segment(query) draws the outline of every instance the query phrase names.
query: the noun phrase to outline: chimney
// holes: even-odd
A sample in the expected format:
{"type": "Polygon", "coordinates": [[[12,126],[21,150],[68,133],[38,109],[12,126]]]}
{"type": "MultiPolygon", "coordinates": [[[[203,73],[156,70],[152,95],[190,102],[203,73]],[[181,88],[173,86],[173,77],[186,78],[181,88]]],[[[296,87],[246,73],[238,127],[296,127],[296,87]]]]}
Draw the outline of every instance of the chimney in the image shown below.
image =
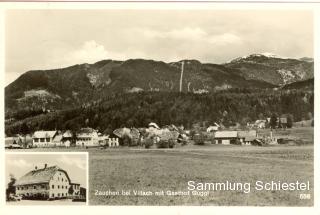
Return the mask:
{"type": "Polygon", "coordinates": [[[45,164],[44,167],[45,170],[47,168],[47,164],[45,164]]]}

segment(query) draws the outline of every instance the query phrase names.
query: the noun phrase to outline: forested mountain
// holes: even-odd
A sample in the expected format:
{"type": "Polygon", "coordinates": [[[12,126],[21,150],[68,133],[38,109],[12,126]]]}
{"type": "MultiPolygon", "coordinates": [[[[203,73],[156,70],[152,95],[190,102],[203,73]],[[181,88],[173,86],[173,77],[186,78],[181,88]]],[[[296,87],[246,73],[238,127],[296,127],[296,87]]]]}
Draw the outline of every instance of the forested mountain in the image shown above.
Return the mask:
{"type": "Polygon", "coordinates": [[[59,129],[63,130],[68,129],[76,130],[82,127],[90,127],[104,131],[111,131],[122,126],[131,127],[145,127],[151,122],[157,122],[160,126],[173,124],[178,125],[182,125],[186,128],[190,128],[195,123],[199,123],[209,125],[215,122],[228,126],[239,123],[244,125],[257,119],[265,119],[273,114],[280,116],[283,114],[291,114],[294,121],[299,121],[303,119],[308,119],[313,116],[313,92],[307,92],[294,90],[286,91],[235,89],[230,89],[214,93],[202,94],[167,92],[141,92],[135,93],[114,95],[104,99],[97,103],[87,107],[82,107],[48,113],[42,113],[36,116],[32,116],[6,123],[5,129],[7,135],[18,133],[28,133],[40,129],[59,129]]]}
{"type": "MultiPolygon", "coordinates": [[[[108,124],[112,127],[128,123],[129,125],[142,126],[147,120],[168,120],[162,123],[183,123],[190,124],[208,117],[213,120],[219,120],[219,113],[230,108],[242,99],[249,105],[255,107],[263,104],[264,110],[257,110],[251,114],[268,114],[274,111],[280,113],[284,112],[283,107],[264,106],[267,101],[261,100],[257,96],[267,96],[277,100],[284,90],[288,91],[300,92],[299,97],[295,94],[294,98],[298,99],[305,94],[313,97],[313,65],[309,58],[301,59],[287,59],[259,54],[238,58],[225,64],[202,63],[196,60],[186,60],[168,63],[153,60],[135,59],[123,61],[105,60],[92,64],[82,64],[60,69],[28,71],[5,88],[5,107],[6,127],[12,132],[18,129],[22,123],[36,123],[31,125],[25,125],[28,129],[49,127],[47,126],[65,127],[67,121],[72,120],[72,122],[79,120],[79,125],[83,125],[82,115],[97,106],[107,112],[105,117],[99,109],[92,110],[98,113],[99,121],[96,126],[103,128],[108,124]],[[148,112],[159,109],[159,113],[141,118],[135,115],[141,110],[148,112]],[[136,109],[143,104],[148,103],[149,99],[157,101],[148,108],[136,109]],[[69,111],[79,114],[69,118],[64,115],[69,111]],[[249,91],[251,96],[248,101],[247,94],[240,92],[249,91]],[[195,114],[190,120],[180,119],[195,114]],[[111,119],[120,114],[119,120],[111,119]],[[182,80],[182,89],[180,95],[180,80],[182,80]],[[187,115],[179,118],[179,112],[187,115]],[[130,113],[131,118],[123,117],[130,113]],[[162,114],[170,114],[165,117],[161,118],[162,114]],[[115,107],[115,110],[105,107],[115,107]],[[184,69],[181,75],[182,65],[184,69]],[[220,103],[224,106],[215,105],[220,103]],[[45,124],[41,121],[45,119],[45,124]],[[201,103],[207,104],[207,107],[201,103]],[[227,99],[232,96],[231,100],[227,99]],[[50,124],[51,120],[55,121],[50,124]],[[196,108],[188,110],[192,107],[196,108]]],[[[241,109],[242,105],[239,105],[239,109],[235,108],[231,111],[232,121],[241,121],[244,116],[254,120],[258,115],[246,116],[246,112],[250,112],[249,108],[241,109]]],[[[294,114],[297,119],[304,117],[304,112],[294,114]]],[[[308,107],[306,112],[314,112],[308,107]]],[[[288,106],[288,113],[292,107],[288,106]]]]}

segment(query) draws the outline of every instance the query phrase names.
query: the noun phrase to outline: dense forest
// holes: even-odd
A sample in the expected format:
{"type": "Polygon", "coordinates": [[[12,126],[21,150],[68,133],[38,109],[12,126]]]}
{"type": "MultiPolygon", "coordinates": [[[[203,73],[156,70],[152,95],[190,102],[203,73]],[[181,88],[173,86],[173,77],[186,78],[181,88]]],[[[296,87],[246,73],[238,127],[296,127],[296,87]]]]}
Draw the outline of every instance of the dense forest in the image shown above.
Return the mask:
{"type": "Polygon", "coordinates": [[[47,112],[44,110],[38,110],[26,111],[17,116],[12,120],[6,122],[5,130],[7,135],[11,135],[19,133],[24,134],[31,133],[36,130],[42,129],[77,130],[82,127],[91,127],[105,133],[109,133],[115,129],[121,127],[145,127],[151,122],[155,122],[161,126],[172,124],[179,126],[182,125],[186,128],[191,128],[193,124],[197,123],[205,126],[217,122],[222,124],[227,127],[236,123],[244,125],[248,122],[252,122],[258,119],[265,119],[273,114],[280,116],[284,114],[289,114],[293,117],[293,121],[299,121],[312,118],[314,112],[313,108],[314,96],[313,92],[309,92],[297,90],[274,90],[231,89],[214,93],[202,94],[170,92],[147,92],[116,94],[102,99],[98,102],[92,104],[71,109],[52,112],[47,112]]]}

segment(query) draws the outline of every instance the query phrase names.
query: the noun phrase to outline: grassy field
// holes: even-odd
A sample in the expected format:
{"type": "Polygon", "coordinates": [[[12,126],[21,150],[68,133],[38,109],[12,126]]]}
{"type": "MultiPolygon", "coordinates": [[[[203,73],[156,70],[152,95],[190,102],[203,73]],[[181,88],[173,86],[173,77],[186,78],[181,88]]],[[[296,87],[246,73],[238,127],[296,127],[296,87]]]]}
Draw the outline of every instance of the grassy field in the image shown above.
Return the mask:
{"type": "Polygon", "coordinates": [[[263,205],[278,206],[313,206],[313,146],[287,146],[263,147],[217,146],[205,146],[203,147],[189,147],[170,150],[149,150],[127,149],[90,152],[90,183],[89,204],[94,205],[210,205],[244,205],[259,206],[263,205]],[[211,191],[208,196],[150,196],[124,196],[120,195],[114,196],[95,196],[95,190],[104,191],[110,190],[115,191],[127,190],[158,191],[187,191],[187,184],[190,180],[201,182],[249,182],[253,185],[258,180],[265,182],[276,181],[290,182],[301,181],[310,181],[311,191],[306,192],[296,191],[257,191],[253,190],[248,194],[237,191],[211,191]],[[311,193],[311,200],[300,200],[298,196],[303,193],[311,193]]]}
{"type": "MultiPolygon", "coordinates": [[[[89,151],[89,205],[210,205],[233,206],[313,206],[313,128],[298,128],[300,129],[280,130],[273,132],[277,136],[285,136],[311,144],[295,145],[279,145],[263,147],[252,146],[218,145],[212,145],[198,146],[192,145],[171,149],[155,149],[133,148],[124,147],[115,149],[76,149],[77,151],[89,151]],[[187,191],[187,182],[192,180],[199,182],[234,182],[251,183],[251,192],[247,194],[240,191],[210,191],[208,196],[189,195],[185,196],[173,196],[163,195],[139,196],[133,195],[133,190],[144,191],[187,191]],[[257,180],[265,182],[276,181],[289,182],[310,182],[310,191],[254,191],[254,185],[257,180]],[[96,191],[131,191],[131,195],[95,195],[96,191]],[[303,200],[299,198],[300,194],[310,194],[311,198],[303,200]]],[[[38,148],[29,151],[74,151],[75,149],[42,149],[38,148]]],[[[267,134],[268,130],[258,131],[267,134]]]]}

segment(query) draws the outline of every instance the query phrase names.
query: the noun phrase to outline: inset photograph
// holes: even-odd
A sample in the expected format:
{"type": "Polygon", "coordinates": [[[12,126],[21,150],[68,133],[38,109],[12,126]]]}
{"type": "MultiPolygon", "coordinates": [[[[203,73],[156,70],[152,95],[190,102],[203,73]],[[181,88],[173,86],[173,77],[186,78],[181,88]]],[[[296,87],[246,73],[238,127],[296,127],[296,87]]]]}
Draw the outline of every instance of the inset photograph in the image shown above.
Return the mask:
{"type": "Polygon", "coordinates": [[[66,205],[86,205],[87,201],[87,153],[26,153],[8,153],[6,156],[6,198],[7,204],[18,205],[43,205],[47,204],[66,205]]]}

